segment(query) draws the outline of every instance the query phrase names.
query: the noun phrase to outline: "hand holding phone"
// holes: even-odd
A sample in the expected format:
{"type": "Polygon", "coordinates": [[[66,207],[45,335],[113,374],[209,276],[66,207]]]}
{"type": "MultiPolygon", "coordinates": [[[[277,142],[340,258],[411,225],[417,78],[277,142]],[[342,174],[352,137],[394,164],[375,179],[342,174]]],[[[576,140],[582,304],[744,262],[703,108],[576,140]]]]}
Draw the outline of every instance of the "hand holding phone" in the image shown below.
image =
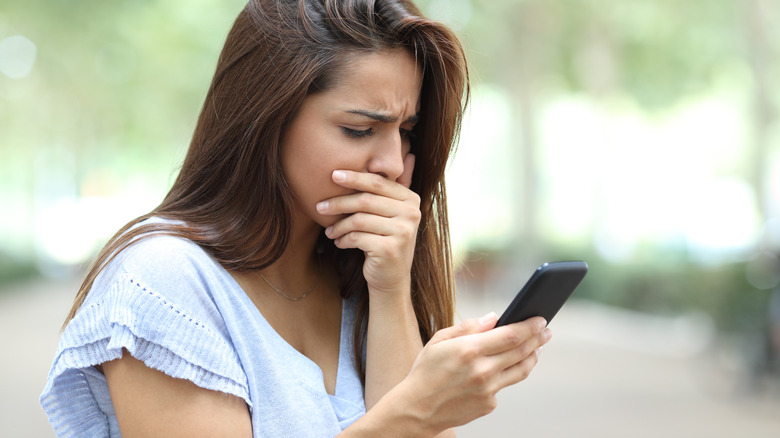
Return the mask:
{"type": "Polygon", "coordinates": [[[536,316],[543,316],[548,324],[580,283],[586,274],[588,269],[587,263],[578,261],[544,263],[533,274],[498,320],[496,327],[521,321],[536,316]]]}

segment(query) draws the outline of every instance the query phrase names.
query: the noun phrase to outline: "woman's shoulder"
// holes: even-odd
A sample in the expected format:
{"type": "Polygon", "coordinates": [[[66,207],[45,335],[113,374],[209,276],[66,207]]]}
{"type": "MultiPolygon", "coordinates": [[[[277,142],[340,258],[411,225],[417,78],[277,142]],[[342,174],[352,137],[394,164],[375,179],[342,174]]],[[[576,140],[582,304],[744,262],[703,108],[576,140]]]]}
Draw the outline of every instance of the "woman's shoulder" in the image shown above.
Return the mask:
{"type": "Polygon", "coordinates": [[[226,270],[202,248],[190,240],[161,232],[155,232],[138,238],[125,248],[121,249],[109,263],[104,266],[92,284],[84,301],[74,319],[78,321],[84,318],[102,320],[119,314],[132,316],[133,321],[152,327],[173,316],[185,316],[197,326],[208,327],[218,333],[220,337],[225,336],[226,323],[223,319],[219,304],[232,301],[224,298],[240,292],[240,287],[226,270]]]}
{"type": "Polygon", "coordinates": [[[122,264],[133,263],[140,265],[139,267],[149,267],[171,265],[179,265],[183,262],[192,263],[203,263],[212,264],[214,261],[203,248],[190,240],[174,233],[174,228],[185,224],[182,222],[156,217],[152,217],[133,226],[128,232],[143,231],[144,227],[152,229],[137,235],[116,257],[122,264]],[[171,227],[166,229],[166,224],[171,227]]]}
{"type": "Polygon", "coordinates": [[[156,233],[137,240],[117,254],[94,281],[84,302],[65,328],[40,401],[56,430],[63,433],[78,424],[80,436],[107,436],[108,433],[87,433],[108,428],[107,418],[98,410],[100,394],[107,394],[105,379],[100,378],[97,386],[92,385],[85,376],[92,366],[121,358],[125,350],[150,368],[155,369],[175,378],[188,380],[200,387],[235,395],[250,404],[247,379],[221,311],[219,295],[235,293],[229,274],[199,246],[184,238],[156,233]],[[71,403],[73,399],[85,400],[80,404],[71,403]]]}
{"type": "MultiPolygon", "coordinates": [[[[96,298],[104,291],[111,289],[112,285],[122,281],[134,284],[141,284],[173,299],[184,292],[187,299],[200,292],[210,293],[214,292],[214,286],[226,287],[230,285],[229,274],[213,257],[197,244],[186,238],[162,231],[154,231],[139,235],[129,245],[120,249],[101,271],[94,283],[89,295],[96,298]]],[[[151,218],[137,225],[129,231],[138,230],[141,226],[164,224],[178,225],[176,222],[159,218],[151,218]]]]}
{"type": "MultiPolygon", "coordinates": [[[[166,307],[186,313],[219,328],[224,325],[219,316],[216,295],[233,294],[237,285],[228,272],[201,247],[188,239],[162,231],[160,227],[152,227],[154,231],[136,236],[130,244],[118,250],[96,277],[80,310],[95,306],[103,307],[107,311],[116,306],[145,306],[164,302],[166,307]]],[[[170,220],[153,217],[131,228],[128,232],[140,229],[143,225],[180,224],[170,220]]],[[[145,319],[150,315],[140,315],[145,319]]]]}

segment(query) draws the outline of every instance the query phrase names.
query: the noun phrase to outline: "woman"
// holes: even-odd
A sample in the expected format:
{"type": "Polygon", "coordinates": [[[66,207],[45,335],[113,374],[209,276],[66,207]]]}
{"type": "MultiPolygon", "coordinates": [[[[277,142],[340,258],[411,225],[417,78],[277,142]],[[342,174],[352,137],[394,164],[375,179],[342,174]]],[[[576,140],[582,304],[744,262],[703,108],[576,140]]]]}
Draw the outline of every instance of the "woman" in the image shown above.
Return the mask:
{"type": "Polygon", "coordinates": [[[497,391],[525,378],[536,363],[539,349],[550,337],[541,317],[493,330],[495,314],[453,325],[453,289],[443,172],[457,133],[468,88],[464,54],[455,36],[442,25],[423,18],[414,5],[404,0],[255,0],[241,12],[229,34],[179,177],[160,207],[124,226],[102,251],[76,297],[41,401],[58,435],[67,436],[163,436],[413,436],[454,435],[451,429],[492,411],[497,391]]]}

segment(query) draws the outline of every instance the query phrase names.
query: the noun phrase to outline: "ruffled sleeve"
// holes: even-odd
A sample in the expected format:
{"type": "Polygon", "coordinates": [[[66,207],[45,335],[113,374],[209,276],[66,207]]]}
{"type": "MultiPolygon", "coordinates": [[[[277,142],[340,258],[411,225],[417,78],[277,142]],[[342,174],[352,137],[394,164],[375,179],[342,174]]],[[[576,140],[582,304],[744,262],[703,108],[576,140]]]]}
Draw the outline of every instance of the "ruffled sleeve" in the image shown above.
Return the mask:
{"type": "MultiPolygon", "coordinates": [[[[64,331],[41,399],[41,403],[58,436],[108,436],[109,423],[104,412],[99,409],[98,402],[85,374],[85,369],[121,357],[123,348],[151,368],[159,370],[173,377],[189,380],[201,387],[242,397],[251,408],[247,379],[229,336],[220,325],[218,311],[191,308],[202,304],[204,300],[180,294],[168,294],[150,287],[137,275],[122,271],[94,298],[86,302],[64,331]]],[[[187,291],[197,296],[199,291],[187,291]]]]}

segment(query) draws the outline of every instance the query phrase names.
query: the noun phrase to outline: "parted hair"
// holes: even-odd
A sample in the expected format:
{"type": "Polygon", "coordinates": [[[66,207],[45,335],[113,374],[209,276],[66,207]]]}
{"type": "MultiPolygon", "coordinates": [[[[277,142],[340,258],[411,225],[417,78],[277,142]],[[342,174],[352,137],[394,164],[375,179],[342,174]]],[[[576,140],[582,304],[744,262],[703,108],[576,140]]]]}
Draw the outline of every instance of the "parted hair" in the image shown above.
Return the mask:
{"type": "MultiPolygon", "coordinates": [[[[306,97],[335,85],[351,60],[364,54],[401,48],[409,51],[423,70],[420,111],[412,146],[416,156],[411,188],[421,197],[421,219],[412,267],[412,300],[423,342],[427,342],[435,331],[453,324],[454,286],[446,204],[444,169],[456,145],[463,112],[469,96],[468,73],[463,49],[454,33],[442,24],[425,18],[412,2],[403,0],[252,0],[242,9],[227,37],[178,177],[162,203],[149,213],[135,219],[118,231],[98,254],[78,292],[65,324],[75,317],[99,272],[120,252],[141,239],[160,233],[186,238],[198,244],[228,270],[247,271],[264,269],[279,258],[290,240],[292,197],[280,164],[280,139],[306,97]],[[142,223],[150,217],[162,217],[182,222],[142,223]]],[[[358,250],[339,250],[325,237],[319,240],[338,272],[343,297],[360,296],[355,328],[355,363],[362,376],[364,367],[362,360],[368,316],[368,296],[362,272],[363,252],[358,250]]]]}

